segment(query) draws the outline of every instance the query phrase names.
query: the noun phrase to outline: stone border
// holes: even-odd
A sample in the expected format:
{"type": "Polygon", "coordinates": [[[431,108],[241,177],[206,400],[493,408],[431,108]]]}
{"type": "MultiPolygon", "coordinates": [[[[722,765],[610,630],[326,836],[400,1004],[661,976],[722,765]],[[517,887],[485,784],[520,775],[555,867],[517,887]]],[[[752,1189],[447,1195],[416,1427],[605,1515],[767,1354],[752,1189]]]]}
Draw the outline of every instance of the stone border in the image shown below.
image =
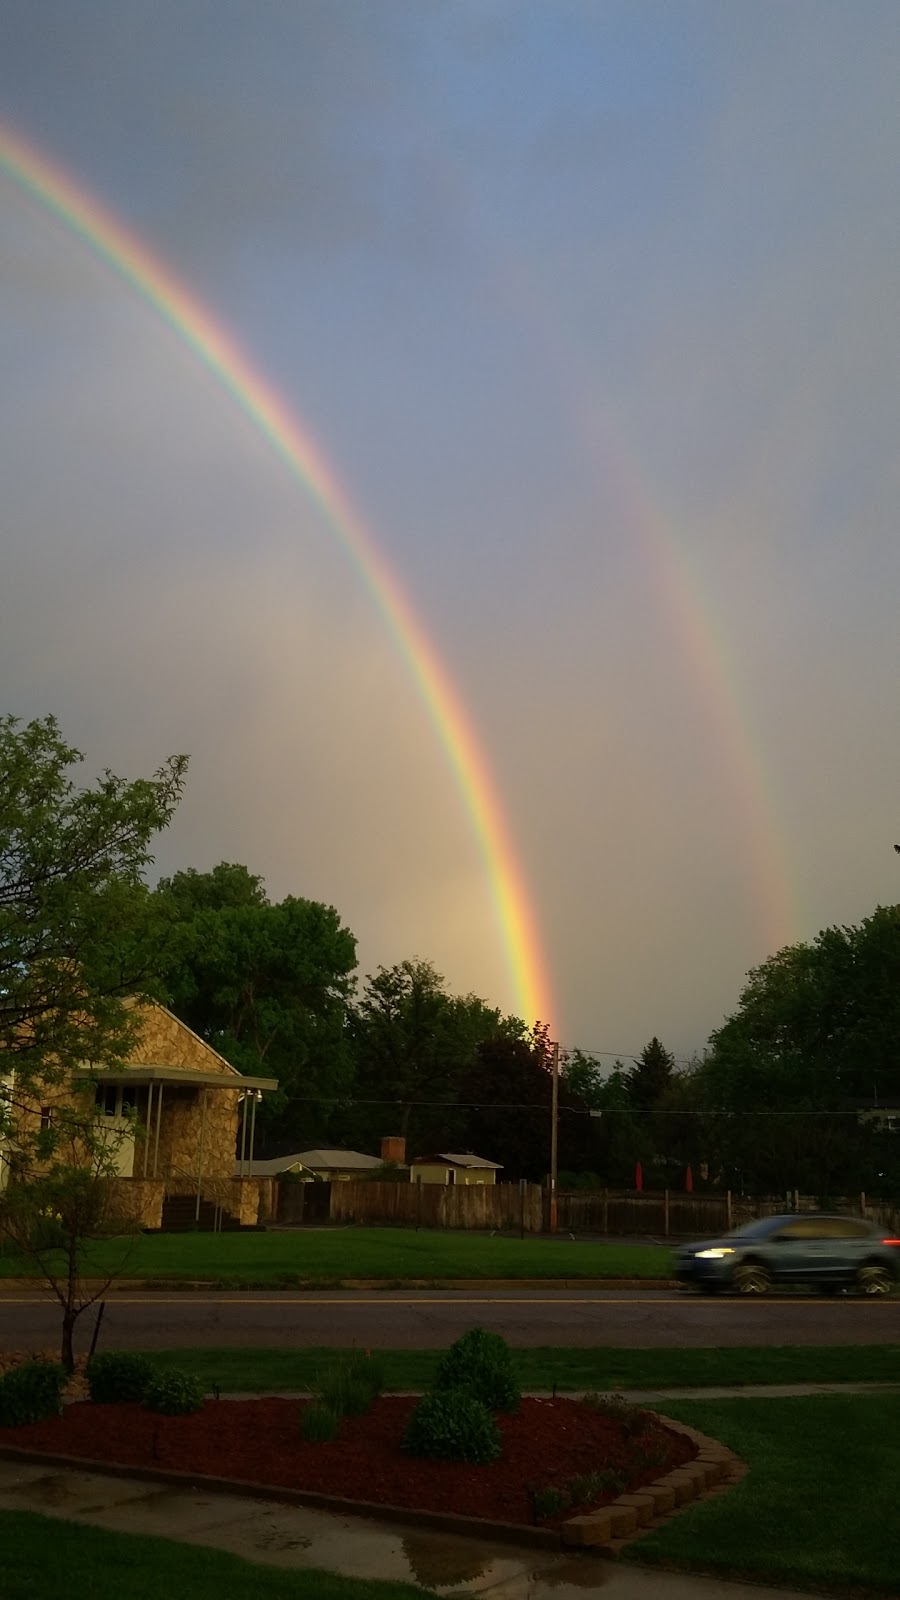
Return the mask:
{"type": "Polygon", "coordinates": [[[727,1446],[687,1425],[658,1413],[653,1414],[669,1430],[688,1436],[698,1447],[698,1455],[691,1461],[670,1471],[641,1489],[621,1495],[607,1506],[569,1519],[561,1527],[563,1545],[598,1549],[613,1554],[695,1501],[710,1498],[731,1488],[746,1475],[747,1467],[727,1446]]]}

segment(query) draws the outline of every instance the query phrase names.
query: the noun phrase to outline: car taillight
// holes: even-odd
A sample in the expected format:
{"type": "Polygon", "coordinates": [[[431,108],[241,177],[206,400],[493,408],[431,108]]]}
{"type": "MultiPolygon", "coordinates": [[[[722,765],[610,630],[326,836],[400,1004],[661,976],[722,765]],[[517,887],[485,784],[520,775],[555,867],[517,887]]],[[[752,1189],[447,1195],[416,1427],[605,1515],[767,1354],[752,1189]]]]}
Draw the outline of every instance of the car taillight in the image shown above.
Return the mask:
{"type": "Polygon", "coordinates": [[[900,1239],[896,1238],[884,1238],[881,1242],[883,1245],[888,1246],[900,1247],[900,1239]]]}

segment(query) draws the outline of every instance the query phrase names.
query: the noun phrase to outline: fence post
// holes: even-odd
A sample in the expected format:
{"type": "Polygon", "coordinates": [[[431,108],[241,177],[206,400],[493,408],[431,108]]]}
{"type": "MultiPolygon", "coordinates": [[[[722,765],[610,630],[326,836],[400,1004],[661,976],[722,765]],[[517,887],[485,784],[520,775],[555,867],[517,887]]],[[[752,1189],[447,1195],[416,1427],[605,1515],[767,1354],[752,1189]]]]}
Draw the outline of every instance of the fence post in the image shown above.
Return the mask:
{"type": "Polygon", "coordinates": [[[602,1222],[602,1230],[604,1235],[608,1235],[608,1188],[604,1188],[603,1195],[602,1222]]]}
{"type": "Polygon", "coordinates": [[[864,1219],[867,1215],[866,1196],[865,1191],[860,1191],[860,1201],[861,1215],[864,1219]]]}
{"type": "Polygon", "coordinates": [[[669,1190],[667,1187],[664,1192],[664,1237],[668,1238],[670,1225],[670,1212],[669,1205],[670,1195],[669,1190]]]}
{"type": "Polygon", "coordinates": [[[520,1239],[524,1239],[525,1233],[526,1207],[527,1180],[520,1178],[519,1182],[520,1216],[520,1239]]]}
{"type": "Polygon", "coordinates": [[[732,1193],[730,1189],[726,1191],[726,1231],[732,1230],[732,1193]]]}

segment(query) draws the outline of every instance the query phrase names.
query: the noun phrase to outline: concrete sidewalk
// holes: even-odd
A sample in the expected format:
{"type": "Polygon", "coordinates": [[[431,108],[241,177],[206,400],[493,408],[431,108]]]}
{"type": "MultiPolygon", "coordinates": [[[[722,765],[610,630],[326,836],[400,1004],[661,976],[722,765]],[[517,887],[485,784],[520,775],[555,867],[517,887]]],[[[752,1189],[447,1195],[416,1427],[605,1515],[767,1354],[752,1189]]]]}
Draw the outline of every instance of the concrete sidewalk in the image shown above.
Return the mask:
{"type": "Polygon", "coordinates": [[[629,1566],[600,1557],[469,1538],[331,1514],[255,1498],[170,1487],[130,1478],[0,1460],[0,1505],[1,1509],[35,1512],[128,1534],[147,1535],[223,1550],[257,1563],[292,1569],[319,1568],[362,1579],[387,1579],[416,1583],[439,1594],[472,1595],[488,1600],[681,1600],[809,1600],[808,1594],[629,1566]]]}

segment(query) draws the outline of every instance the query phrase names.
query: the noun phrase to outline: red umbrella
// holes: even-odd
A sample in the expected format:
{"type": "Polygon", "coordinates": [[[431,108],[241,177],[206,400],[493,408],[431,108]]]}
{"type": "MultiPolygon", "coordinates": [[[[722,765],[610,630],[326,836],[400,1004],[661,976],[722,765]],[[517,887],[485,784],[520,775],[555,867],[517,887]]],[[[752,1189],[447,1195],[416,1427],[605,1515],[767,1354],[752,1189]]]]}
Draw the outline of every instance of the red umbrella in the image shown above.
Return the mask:
{"type": "Polygon", "coordinates": [[[688,1165],[686,1170],[685,1185],[685,1189],[687,1193],[693,1192],[693,1180],[692,1169],[690,1165],[688,1165]]]}
{"type": "Polygon", "coordinates": [[[642,1191],[643,1187],[643,1179],[642,1166],[640,1161],[637,1161],[635,1168],[635,1187],[637,1191],[642,1191]]]}

